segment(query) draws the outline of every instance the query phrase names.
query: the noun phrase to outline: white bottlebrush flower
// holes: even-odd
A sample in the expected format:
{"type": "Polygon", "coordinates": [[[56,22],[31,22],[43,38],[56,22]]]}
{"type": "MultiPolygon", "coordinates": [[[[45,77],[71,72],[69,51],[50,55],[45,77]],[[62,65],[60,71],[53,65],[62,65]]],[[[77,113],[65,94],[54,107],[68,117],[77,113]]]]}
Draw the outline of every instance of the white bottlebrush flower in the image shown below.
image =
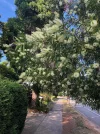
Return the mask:
{"type": "Polygon", "coordinates": [[[93,32],[94,28],[92,26],[90,29],[89,27],[89,32],[93,32]]]}
{"type": "Polygon", "coordinates": [[[60,60],[65,61],[66,59],[66,57],[60,57],[60,60]]]}
{"type": "Polygon", "coordinates": [[[61,85],[60,81],[59,83],[58,81],[58,85],[61,85]]]}
{"type": "Polygon", "coordinates": [[[62,6],[63,2],[62,4],[62,1],[59,1],[59,5],[62,6]]]}
{"type": "Polygon", "coordinates": [[[94,48],[95,47],[99,46],[99,43],[95,42],[93,44],[94,48]]]}
{"type": "Polygon", "coordinates": [[[63,43],[65,39],[65,35],[63,34],[58,37],[58,41],[63,44],[63,43]]]}
{"type": "Polygon", "coordinates": [[[89,48],[90,46],[90,44],[85,44],[85,48],[89,48]]]}
{"type": "Polygon", "coordinates": [[[21,58],[17,57],[16,60],[19,60],[21,58]]]}
{"type": "Polygon", "coordinates": [[[86,36],[84,39],[84,43],[85,41],[87,43],[89,40],[88,36],[87,38],[86,36]]]}
{"type": "Polygon", "coordinates": [[[64,40],[64,44],[67,44],[67,40],[64,40]]]}
{"type": "Polygon", "coordinates": [[[47,53],[52,50],[48,47],[49,48],[45,48],[41,49],[42,53],[46,54],[47,53]]]}
{"type": "Polygon", "coordinates": [[[88,87],[84,86],[84,90],[88,89],[86,88],[88,87]]]}
{"type": "Polygon", "coordinates": [[[87,1],[89,0],[84,0],[85,3],[89,2],[87,1]]]}
{"type": "Polygon", "coordinates": [[[75,5],[74,8],[75,9],[77,9],[79,7],[75,5]]]}
{"type": "Polygon", "coordinates": [[[51,76],[50,72],[49,74],[48,72],[47,77],[51,76]]]}
{"type": "Polygon", "coordinates": [[[93,69],[87,69],[87,73],[88,72],[92,73],[93,71],[93,69]]]}
{"type": "Polygon", "coordinates": [[[20,79],[16,82],[18,83],[22,83],[22,79],[20,79]]]}
{"type": "Polygon", "coordinates": [[[58,31],[59,30],[59,26],[58,25],[54,25],[52,26],[48,28],[47,26],[46,30],[47,28],[47,35],[52,34],[58,31]]]}
{"type": "Polygon", "coordinates": [[[12,44],[8,45],[7,44],[3,44],[3,47],[7,48],[8,46],[12,46],[12,44]]]}
{"type": "Polygon", "coordinates": [[[97,24],[97,20],[92,20],[91,23],[91,27],[96,27],[98,23],[97,24]]]}
{"type": "MultiPolygon", "coordinates": [[[[56,22],[57,26],[59,26],[63,25],[63,22],[59,19],[55,19],[54,22],[55,24],[56,22]]],[[[58,28],[59,30],[59,27],[58,28]]]]}
{"type": "Polygon", "coordinates": [[[94,49],[94,48],[91,44],[89,48],[90,49],[94,49]]]}
{"type": "Polygon", "coordinates": [[[30,81],[33,79],[33,78],[29,76],[28,78],[27,76],[27,80],[30,81]]]}
{"type": "Polygon", "coordinates": [[[40,80],[40,84],[44,83],[43,82],[43,80],[40,80]]]}
{"type": "Polygon", "coordinates": [[[65,86],[63,83],[62,85],[63,89],[65,86]]]}
{"type": "Polygon", "coordinates": [[[35,75],[37,75],[37,72],[32,73],[35,75]]]}
{"type": "Polygon", "coordinates": [[[97,86],[100,86],[100,82],[99,83],[98,81],[97,86]]]}
{"type": "Polygon", "coordinates": [[[100,33],[97,33],[96,38],[97,41],[100,41],[100,33]]]}
{"type": "Polygon", "coordinates": [[[28,69],[29,70],[31,70],[30,66],[28,69]]]}
{"type": "Polygon", "coordinates": [[[64,74],[61,72],[60,75],[61,76],[64,74]]]}
{"type": "Polygon", "coordinates": [[[81,71],[81,67],[79,67],[78,66],[77,71],[81,71]]]}
{"type": "Polygon", "coordinates": [[[29,50],[31,49],[27,49],[27,52],[31,51],[29,50]]]}
{"type": "Polygon", "coordinates": [[[79,76],[79,73],[77,72],[75,72],[73,76],[76,78],[80,77],[79,76]]]}
{"type": "Polygon", "coordinates": [[[41,58],[40,60],[41,62],[45,62],[45,58],[41,58]]]}
{"type": "Polygon", "coordinates": [[[99,68],[99,63],[94,63],[93,66],[93,68],[99,68]]]}
{"type": "Polygon", "coordinates": [[[18,48],[18,52],[21,52],[20,48],[19,50],[18,48]]]}
{"type": "Polygon", "coordinates": [[[89,44],[85,44],[85,48],[91,49],[95,48],[93,46],[89,44]]]}
{"type": "Polygon", "coordinates": [[[78,90],[82,92],[84,90],[82,88],[78,88],[80,89],[78,90]]]}
{"type": "Polygon", "coordinates": [[[43,72],[43,75],[46,75],[46,72],[43,72]]]}
{"type": "Polygon", "coordinates": [[[65,78],[64,80],[66,83],[67,79],[67,78],[65,78]]]}
{"type": "Polygon", "coordinates": [[[51,72],[51,76],[54,76],[54,72],[52,70],[51,72]]]}
{"type": "Polygon", "coordinates": [[[32,36],[31,36],[27,34],[26,33],[26,38],[28,42],[32,42],[33,38],[32,40],[32,36]]]}
{"type": "Polygon", "coordinates": [[[75,11],[72,9],[70,11],[69,9],[69,14],[71,14],[75,11]]]}
{"type": "Polygon", "coordinates": [[[34,61],[34,58],[31,58],[32,61],[34,61]]]}
{"type": "Polygon", "coordinates": [[[32,33],[32,37],[34,37],[34,39],[44,39],[43,32],[39,31],[34,32],[32,33]]]}
{"type": "Polygon", "coordinates": [[[42,54],[36,54],[36,58],[41,58],[42,56],[42,54]]]}
{"type": "Polygon", "coordinates": [[[63,64],[61,62],[59,65],[59,68],[62,68],[63,66],[63,64]]]}
{"type": "Polygon", "coordinates": [[[21,51],[20,56],[25,56],[27,54],[23,52],[22,53],[21,51]]]}
{"type": "Polygon", "coordinates": [[[20,74],[19,78],[24,78],[26,74],[24,71],[22,74],[21,72],[21,76],[20,74]]]}
{"type": "Polygon", "coordinates": [[[70,38],[69,36],[68,43],[72,43],[76,40],[75,39],[72,35],[70,38]]]}
{"type": "Polygon", "coordinates": [[[41,73],[42,69],[43,68],[38,68],[38,72],[39,70],[41,73]]]}
{"type": "Polygon", "coordinates": [[[96,83],[98,83],[98,80],[95,80],[96,83]]]}
{"type": "Polygon", "coordinates": [[[47,87],[47,85],[44,85],[45,90],[47,87]]]}
{"type": "Polygon", "coordinates": [[[78,55],[74,54],[73,53],[72,58],[76,58],[77,56],[78,55]]]}
{"type": "Polygon", "coordinates": [[[72,84],[68,81],[67,80],[67,85],[71,85],[72,84]]]}
{"type": "Polygon", "coordinates": [[[86,72],[86,75],[89,76],[91,75],[91,72],[86,72]]]}
{"type": "Polygon", "coordinates": [[[81,53],[84,57],[86,55],[86,51],[84,50],[85,51],[81,51],[81,53]]]}

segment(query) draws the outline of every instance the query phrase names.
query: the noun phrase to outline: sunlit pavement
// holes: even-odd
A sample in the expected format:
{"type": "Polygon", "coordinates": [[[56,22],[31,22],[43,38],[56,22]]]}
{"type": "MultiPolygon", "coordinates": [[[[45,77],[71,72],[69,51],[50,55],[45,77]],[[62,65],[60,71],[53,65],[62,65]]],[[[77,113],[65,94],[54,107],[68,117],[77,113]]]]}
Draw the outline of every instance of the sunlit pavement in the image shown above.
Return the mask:
{"type": "Polygon", "coordinates": [[[85,116],[88,120],[92,122],[99,128],[100,128],[100,113],[96,112],[98,111],[92,110],[89,106],[85,106],[81,104],[76,104],[74,100],[69,100],[65,97],[57,97],[59,98],[54,104],[54,106],[52,110],[47,114],[37,114],[32,116],[32,115],[28,117],[27,117],[24,129],[22,133],[23,134],[62,134],[62,113],[63,103],[63,99],[64,99],[75,108],[75,110],[79,112],[81,115],[85,116]]]}
{"type": "Polygon", "coordinates": [[[22,133],[23,134],[62,134],[62,114],[63,102],[61,98],[59,98],[54,104],[54,106],[52,110],[53,111],[51,111],[47,114],[38,114],[35,116],[31,116],[26,119],[26,121],[24,129],[22,133]]]}

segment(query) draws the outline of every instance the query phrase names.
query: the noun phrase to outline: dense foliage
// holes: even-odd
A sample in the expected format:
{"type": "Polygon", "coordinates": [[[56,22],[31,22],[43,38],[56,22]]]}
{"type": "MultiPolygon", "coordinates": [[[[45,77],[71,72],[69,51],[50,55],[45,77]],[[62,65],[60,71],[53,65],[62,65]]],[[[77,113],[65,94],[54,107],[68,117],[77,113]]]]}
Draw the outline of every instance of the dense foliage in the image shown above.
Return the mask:
{"type": "Polygon", "coordinates": [[[6,80],[1,80],[0,78],[0,134],[21,134],[21,132],[24,126],[24,122],[26,117],[27,111],[27,95],[25,89],[20,85],[16,83],[9,81],[5,79],[6,80]]]}
{"type": "Polygon", "coordinates": [[[18,80],[18,76],[15,72],[14,69],[9,66],[6,65],[2,63],[1,65],[0,63],[0,75],[1,75],[6,78],[13,80],[18,80]]]}
{"type": "Polygon", "coordinates": [[[57,89],[57,92],[63,91],[79,100],[92,106],[93,108],[98,109],[100,108],[100,100],[99,102],[100,94],[100,45],[100,13],[99,15],[100,1],[98,0],[70,0],[58,1],[60,2],[50,0],[49,3],[44,0],[39,0],[34,2],[31,0],[26,1],[20,0],[22,1],[16,0],[15,2],[17,6],[17,13],[20,18],[25,21],[24,25],[29,27],[27,29],[33,29],[30,26],[34,25],[36,30],[30,30],[30,35],[22,35],[15,41],[16,47],[13,52],[11,47],[5,47],[7,50],[7,54],[9,61],[10,59],[11,66],[15,67],[17,72],[20,74],[20,78],[19,82],[24,83],[28,82],[38,86],[43,91],[53,92],[57,89]],[[47,19],[49,21],[45,21],[42,26],[39,26],[37,22],[41,25],[40,21],[38,21],[38,18],[43,21],[47,19]],[[50,8],[49,16],[43,13],[48,12],[50,8]],[[35,13],[35,18],[33,17],[32,13],[35,13]],[[49,4],[49,9],[47,8],[49,4]],[[62,6],[64,10],[63,13],[62,6]]]}
{"type": "Polygon", "coordinates": [[[57,0],[34,0],[36,1],[30,0],[24,0],[26,1],[20,0],[15,0],[15,4],[17,7],[17,8],[16,12],[18,17],[21,18],[24,24],[25,28],[27,34],[31,34],[33,30],[34,31],[36,28],[37,27],[42,28],[44,25],[45,24],[49,22],[49,20],[53,20],[54,16],[55,16],[54,12],[56,11],[60,12],[62,8],[62,4],[61,0],[60,2],[57,2],[57,0]]]}
{"type": "Polygon", "coordinates": [[[59,11],[59,13],[62,9],[62,5],[59,4],[59,1],[57,4],[56,0],[48,0],[50,1],[40,0],[35,1],[29,0],[24,1],[18,0],[15,1],[16,8],[17,6],[16,12],[17,18],[9,18],[6,24],[5,22],[2,27],[2,22],[0,22],[0,29],[2,29],[2,36],[0,40],[2,48],[4,49],[3,46],[3,44],[9,44],[14,43],[15,39],[20,36],[20,33],[30,34],[37,29],[35,28],[38,27],[42,28],[44,25],[45,24],[49,22],[49,20],[53,20],[55,15],[55,11],[59,11]]]}
{"type": "Polygon", "coordinates": [[[24,28],[22,22],[19,18],[9,18],[6,24],[5,22],[2,28],[2,34],[0,35],[2,35],[1,39],[1,43],[4,44],[9,44],[14,43],[16,37],[19,37],[17,36],[21,33],[19,32],[24,32],[24,28]]]}
{"type": "Polygon", "coordinates": [[[40,99],[39,97],[40,106],[36,108],[41,111],[48,112],[52,107],[53,100],[55,97],[50,93],[46,92],[42,92],[41,94],[40,92],[40,99]]]}

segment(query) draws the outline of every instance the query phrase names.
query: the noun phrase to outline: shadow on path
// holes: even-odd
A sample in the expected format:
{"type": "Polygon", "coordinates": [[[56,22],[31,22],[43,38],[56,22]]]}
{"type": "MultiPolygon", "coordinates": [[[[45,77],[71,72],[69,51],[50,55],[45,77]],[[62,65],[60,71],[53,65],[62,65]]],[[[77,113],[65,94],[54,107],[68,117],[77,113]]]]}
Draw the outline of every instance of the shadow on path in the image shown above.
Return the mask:
{"type": "Polygon", "coordinates": [[[62,102],[62,98],[59,98],[54,104],[53,109],[47,114],[37,114],[32,116],[28,116],[26,120],[24,129],[22,133],[23,134],[62,134],[62,109],[63,107],[62,102]]]}

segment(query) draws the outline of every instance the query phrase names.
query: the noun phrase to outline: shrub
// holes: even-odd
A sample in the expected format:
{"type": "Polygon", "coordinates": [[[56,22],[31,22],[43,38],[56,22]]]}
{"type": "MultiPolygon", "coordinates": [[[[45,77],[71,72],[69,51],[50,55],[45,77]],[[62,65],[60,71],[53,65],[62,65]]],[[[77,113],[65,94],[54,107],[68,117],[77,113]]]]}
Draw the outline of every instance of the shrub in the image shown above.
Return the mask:
{"type": "Polygon", "coordinates": [[[36,108],[40,111],[47,112],[49,111],[49,105],[52,100],[53,96],[52,94],[45,92],[41,93],[40,92],[40,96],[44,98],[42,99],[40,99],[40,106],[36,108]]]}
{"type": "Polygon", "coordinates": [[[5,66],[7,65],[1,64],[0,65],[0,73],[3,77],[8,78],[12,80],[18,80],[18,77],[13,68],[9,67],[5,66]]]}
{"type": "Polygon", "coordinates": [[[40,92],[40,96],[44,97],[43,98],[43,101],[46,101],[47,103],[51,101],[52,94],[45,92],[41,93],[40,92]]]}
{"type": "Polygon", "coordinates": [[[58,96],[64,96],[64,92],[60,92],[59,91],[58,96]]]}
{"type": "Polygon", "coordinates": [[[27,112],[27,95],[26,91],[23,86],[19,85],[18,83],[12,82],[8,80],[1,80],[0,78],[0,134],[20,134],[24,126],[24,124],[27,112]]]}

